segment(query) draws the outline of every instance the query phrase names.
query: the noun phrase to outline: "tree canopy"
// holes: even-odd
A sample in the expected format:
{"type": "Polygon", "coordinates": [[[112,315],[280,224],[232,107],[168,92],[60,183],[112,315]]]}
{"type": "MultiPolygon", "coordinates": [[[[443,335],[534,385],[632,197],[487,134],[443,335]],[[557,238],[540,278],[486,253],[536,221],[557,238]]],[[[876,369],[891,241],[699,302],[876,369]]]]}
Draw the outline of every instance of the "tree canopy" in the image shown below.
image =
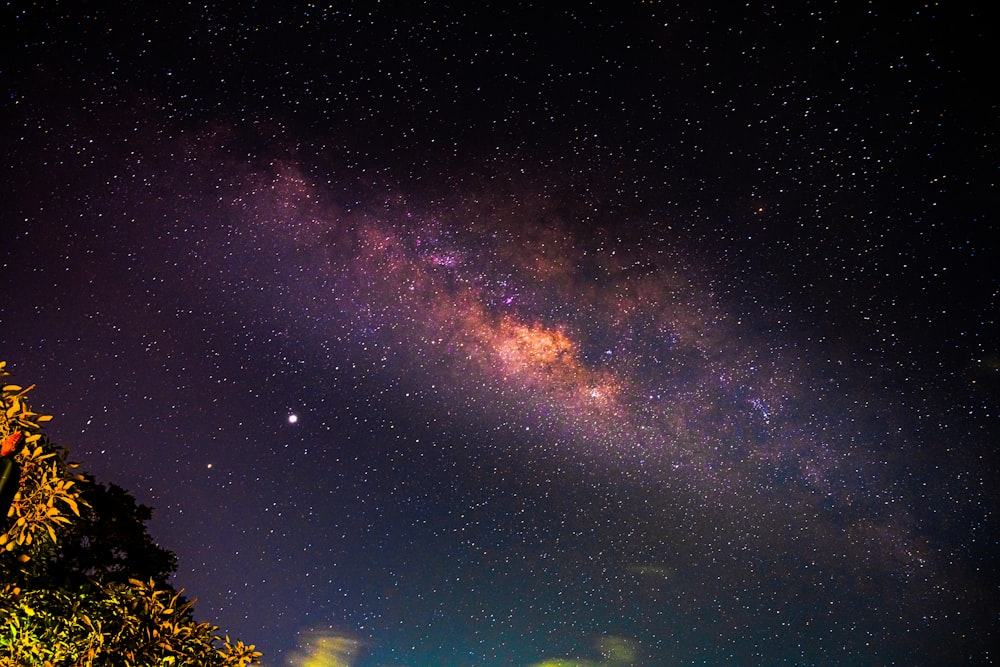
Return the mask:
{"type": "MultiPolygon", "coordinates": [[[[193,604],[167,581],[177,568],[175,554],[154,544],[145,527],[152,511],[119,486],[101,484],[67,460],[67,450],[48,440],[41,427],[51,417],[33,412],[26,398],[30,388],[7,383],[0,392],[0,462],[6,461],[10,494],[6,516],[0,516],[0,667],[135,667],[196,664],[211,667],[240,667],[259,663],[261,654],[253,646],[218,635],[218,627],[194,619],[193,604]]],[[[7,377],[6,362],[0,361],[0,378],[7,377]]]]}

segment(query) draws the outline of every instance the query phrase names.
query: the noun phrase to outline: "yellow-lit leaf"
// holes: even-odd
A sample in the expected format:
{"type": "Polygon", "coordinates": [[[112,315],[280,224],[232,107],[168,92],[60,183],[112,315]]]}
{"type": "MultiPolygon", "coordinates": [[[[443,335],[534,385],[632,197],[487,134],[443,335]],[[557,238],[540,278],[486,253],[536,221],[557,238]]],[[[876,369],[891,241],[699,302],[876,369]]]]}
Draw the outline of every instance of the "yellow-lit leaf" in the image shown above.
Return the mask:
{"type": "Polygon", "coordinates": [[[61,498],[70,508],[74,513],[75,515],[79,516],[80,514],[79,508],[77,503],[71,496],[66,496],[61,498]]]}

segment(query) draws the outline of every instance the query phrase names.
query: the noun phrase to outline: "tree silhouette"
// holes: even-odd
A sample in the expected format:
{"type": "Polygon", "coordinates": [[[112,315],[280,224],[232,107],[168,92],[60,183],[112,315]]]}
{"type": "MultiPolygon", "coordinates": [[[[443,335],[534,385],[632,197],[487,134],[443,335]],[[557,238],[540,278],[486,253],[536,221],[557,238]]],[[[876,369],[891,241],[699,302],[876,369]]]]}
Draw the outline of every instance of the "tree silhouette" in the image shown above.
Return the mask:
{"type": "Polygon", "coordinates": [[[151,519],[153,509],[137,503],[129,492],[114,484],[105,487],[88,476],[81,486],[81,517],[66,528],[58,550],[51,559],[50,577],[66,586],[81,585],[88,579],[98,579],[107,583],[125,583],[130,579],[151,580],[162,586],[176,570],[177,560],[175,554],[155,544],[148,533],[145,523],[151,519]]]}
{"type": "MultiPolygon", "coordinates": [[[[133,496],[117,485],[104,486],[91,477],[75,472],[77,466],[68,462],[66,450],[50,442],[40,427],[51,418],[33,412],[25,399],[30,388],[7,384],[0,392],[0,440],[4,445],[1,458],[9,459],[5,469],[18,471],[16,483],[8,486],[10,506],[0,526],[0,665],[0,667],[48,667],[52,666],[109,667],[152,665],[203,665],[209,667],[240,667],[259,663],[261,654],[253,647],[217,635],[218,627],[193,620],[193,605],[167,583],[176,566],[176,555],[152,542],[145,525],[153,510],[136,502],[133,496]]],[[[5,362],[0,362],[0,377],[8,376],[5,362]]]]}

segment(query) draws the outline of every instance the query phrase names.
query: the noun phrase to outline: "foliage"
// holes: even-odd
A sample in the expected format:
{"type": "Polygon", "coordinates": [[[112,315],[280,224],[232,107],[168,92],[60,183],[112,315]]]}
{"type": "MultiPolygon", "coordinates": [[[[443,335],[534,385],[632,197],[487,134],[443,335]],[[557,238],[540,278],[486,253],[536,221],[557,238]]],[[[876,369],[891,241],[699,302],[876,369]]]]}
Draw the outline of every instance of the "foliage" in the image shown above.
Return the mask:
{"type": "MultiPolygon", "coordinates": [[[[212,667],[240,667],[261,662],[255,647],[217,636],[218,627],[194,620],[192,604],[166,582],[176,567],[176,556],[153,543],[144,527],[152,512],[119,487],[99,485],[94,479],[76,472],[77,465],[68,462],[66,450],[50,442],[39,426],[51,418],[32,411],[24,397],[32,389],[9,384],[0,391],[0,440],[20,467],[20,486],[6,515],[0,521],[0,591],[0,667],[135,667],[197,664],[212,667]]],[[[0,362],[0,377],[8,376],[5,362],[0,362]]]]}
{"type": "Polygon", "coordinates": [[[51,578],[65,586],[80,585],[84,580],[97,578],[106,583],[125,583],[130,579],[151,580],[163,586],[176,568],[176,556],[171,552],[156,545],[146,531],[145,524],[152,516],[152,510],[145,506],[137,504],[133,496],[115,484],[105,487],[88,476],[81,486],[80,500],[81,518],[67,526],[60,547],[51,560],[49,572],[51,578]]]}

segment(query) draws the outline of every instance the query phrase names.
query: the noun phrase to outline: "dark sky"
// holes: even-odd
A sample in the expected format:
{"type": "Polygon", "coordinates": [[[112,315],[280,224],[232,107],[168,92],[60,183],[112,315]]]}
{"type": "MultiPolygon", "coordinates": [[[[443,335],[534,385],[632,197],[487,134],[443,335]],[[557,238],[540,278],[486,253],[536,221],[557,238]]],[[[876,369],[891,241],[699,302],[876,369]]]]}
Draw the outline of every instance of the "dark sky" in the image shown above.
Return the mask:
{"type": "Polygon", "coordinates": [[[155,510],[150,531],[180,558],[174,583],[199,599],[198,614],[264,651],[267,666],[334,664],[368,667],[523,667],[562,657],[604,665],[847,665],[988,664],[988,638],[996,633],[998,424],[997,95],[983,68],[995,55],[976,3],[730,3],[593,2],[167,3],[7,3],[2,10],[0,226],[0,353],[41,410],[56,415],[48,433],[100,480],[122,485],[155,510]]]}

